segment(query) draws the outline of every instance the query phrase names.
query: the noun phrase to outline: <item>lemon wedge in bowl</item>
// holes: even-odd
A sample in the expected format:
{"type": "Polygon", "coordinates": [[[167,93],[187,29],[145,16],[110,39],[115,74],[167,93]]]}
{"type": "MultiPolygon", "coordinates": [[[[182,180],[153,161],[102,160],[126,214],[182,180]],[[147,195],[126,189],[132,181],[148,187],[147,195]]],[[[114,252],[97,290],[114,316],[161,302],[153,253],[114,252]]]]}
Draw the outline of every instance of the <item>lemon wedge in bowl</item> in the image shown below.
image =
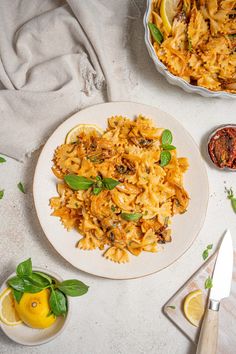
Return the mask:
{"type": "Polygon", "coordinates": [[[198,327],[202,319],[204,312],[204,308],[202,292],[200,289],[191,292],[187,295],[184,301],[184,313],[189,322],[193,324],[194,326],[198,327]]]}
{"type": "Polygon", "coordinates": [[[11,288],[6,288],[0,295],[0,319],[3,323],[8,325],[10,326],[14,326],[22,323],[22,321],[19,316],[15,308],[15,303],[12,292],[11,288]]]}
{"type": "Polygon", "coordinates": [[[94,124],[79,124],[71,129],[66,136],[65,141],[66,144],[75,143],[78,139],[78,135],[84,132],[86,134],[90,132],[96,131],[96,132],[100,137],[103,133],[103,131],[101,128],[94,124]]]}
{"type": "Polygon", "coordinates": [[[163,23],[164,26],[168,34],[172,33],[171,32],[173,20],[176,15],[178,11],[179,0],[162,0],[160,8],[160,13],[163,23]]]}

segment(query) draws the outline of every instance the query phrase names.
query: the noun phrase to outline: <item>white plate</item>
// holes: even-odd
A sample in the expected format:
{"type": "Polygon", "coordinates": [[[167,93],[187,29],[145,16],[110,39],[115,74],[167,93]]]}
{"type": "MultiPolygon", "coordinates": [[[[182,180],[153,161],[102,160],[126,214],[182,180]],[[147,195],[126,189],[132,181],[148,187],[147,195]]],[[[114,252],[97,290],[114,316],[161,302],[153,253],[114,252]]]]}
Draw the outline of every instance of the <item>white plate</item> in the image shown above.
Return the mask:
{"type": "Polygon", "coordinates": [[[205,218],[208,200],[208,181],[205,167],[197,146],[192,138],[179,122],[169,115],[155,107],[129,102],[115,102],[102,104],[90,107],[77,113],[60,125],[48,140],[43,149],[39,158],[35,172],[33,190],[35,205],[40,223],[48,239],[54,247],[66,260],[79,269],[98,276],[115,279],[126,279],[140,277],[159,271],[174,262],[189,248],[202,226],[205,218]],[[75,231],[67,232],[61,224],[59,218],[50,216],[52,211],[49,206],[49,199],[53,196],[57,196],[56,186],[57,180],[51,171],[53,154],[56,147],[63,143],[67,132],[76,125],[82,123],[96,124],[105,129],[107,125],[107,118],[116,115],[123,115],[132,119],[139,114],[152,118],[157,126],[170,129],[173,133],[174,143],[178,150],[178,156],[187,156],[191,166],[185,177],[185,186],[190,195],[190,203],[187,213],[173,217],[172,231],[173,241],[164,246],[162,251],[158,253],[143,252],[137,257],[130,255],[130,262],[125,264],[116,264],[104,258],[101,250],[87,251],[79,250],[75,246],[81,236],[75,231]]]}

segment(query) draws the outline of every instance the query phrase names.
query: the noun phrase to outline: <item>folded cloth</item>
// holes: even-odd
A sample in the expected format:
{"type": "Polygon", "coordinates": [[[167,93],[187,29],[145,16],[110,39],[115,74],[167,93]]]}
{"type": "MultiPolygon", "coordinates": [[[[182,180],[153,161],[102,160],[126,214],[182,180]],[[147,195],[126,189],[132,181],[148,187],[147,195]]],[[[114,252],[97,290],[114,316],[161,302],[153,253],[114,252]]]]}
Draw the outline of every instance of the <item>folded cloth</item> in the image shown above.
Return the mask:
{"type": "MultiPolygon", "coordinates": [[[[42,1],[34,0],[1,0],[0,7],[0,152],[22,161],[25,155],[30,153],[41,145],[58,125],[72,114],[92,101],[87,98],[104,87],[106,82],[107,93],[105,99],[112,100],[129,100],[129,79],[127,69],[126,37],[128,25],[137,10],[135,2],[128,0],[70,0],[66,1],[56,0],[46,0],[42,1]]],[[[101,93],[99,100],[104,101],[104,97],[101,93]]]]}

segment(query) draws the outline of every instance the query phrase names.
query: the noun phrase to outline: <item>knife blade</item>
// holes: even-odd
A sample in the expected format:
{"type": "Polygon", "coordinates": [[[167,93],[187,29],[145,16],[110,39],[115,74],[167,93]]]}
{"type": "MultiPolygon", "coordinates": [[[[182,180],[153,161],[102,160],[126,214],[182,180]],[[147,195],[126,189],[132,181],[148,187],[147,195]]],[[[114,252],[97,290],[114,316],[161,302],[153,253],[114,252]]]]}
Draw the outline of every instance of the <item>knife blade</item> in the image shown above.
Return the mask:
{"type": "Polygon", "coordinates": [[[217,302],[217,303],[222,299],[230,295],[231,283],[232,279],[233,261],[233,249],[232,238],[229,230],[228,229],[221,243],[215,265],[214,270],[212,281],[213,286],[210,291],[209,297],[210,301],[217,302]]]}
{"type": "Polygon", "coordinates": [[[210,291],[208,307],[207,306],[202,324],[196,354],[216,354],[217,350],[218,326],[218,318],[220,303],[221,299],[228,297],[230,294],[233,266],[233,249],[232,238],[229,230],[228,229],[224,236],[220,246],[215,264],[212,280],[212,287],[210,291]]]}

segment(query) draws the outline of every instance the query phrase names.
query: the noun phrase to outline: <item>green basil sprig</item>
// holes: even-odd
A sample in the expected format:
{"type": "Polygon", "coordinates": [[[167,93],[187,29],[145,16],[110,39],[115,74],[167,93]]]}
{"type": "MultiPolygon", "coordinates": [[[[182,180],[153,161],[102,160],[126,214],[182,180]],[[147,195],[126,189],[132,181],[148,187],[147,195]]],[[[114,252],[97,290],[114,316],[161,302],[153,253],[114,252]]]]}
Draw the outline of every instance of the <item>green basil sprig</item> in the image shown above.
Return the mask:
{"type": "Polygon", "coordinates": [[[152,35],[154,40],[160,44],[163,42],[163,37],[162,33],[155,24],[149,22],[148,25],[150,31],[152,35]]]}
{"type": "Polygon", "coordinates": [[[2,199],[4,195],[4,190],[0,190],[0,199],[2,199]]]}
{"type": "Polygon", "coordinates": [[[92,188],[92,192],[94,195],[98,195],[103,189],[110,190],[114,189],[120,182],[111,178],[103,178],[99,176],[97,176],[95,181],[82,176],[79,176],[72,174],[64,176],[64,179],[68,186],[74,190],[88,190],[91,186],[92,188]]]}
{"type": "Polygon", "coordinates": [[[127,221],[138,221],[142,216],[142,214],[140,213],[122,213],[120,214],[123,219],[127,221]]]}
{"type": "Polygon", "coordinates": [[[25,194],[26,193],[25,188],[22,182],[19,182],[17,185],[18,189],[23,193],[25,194]]]}
{"type": "Polygon", "coordinates": [[[176,148],[175,146],[171,145],[172,143],[173,137],[171,131],[167,129],[165,129],[162,134],[161,139],[161,148],[163,149],[160,155],[160,166],[163,167],[167,165],[170,162],[171,158],[171,153],[168,151],[172,150],[175,150],[176,148]]]}
{"type": "Polygon", "coordinates": [[[231,205],[234,212],[236,213],[236,197],[234,196],[233,189],[231,188],[229,189],[225,188],[225,192],[227,193],[227,198],[231,201],[231,205]]]}
{"type": "Polygon", "coordinates": [[[56,316],[65,315],[68,309],[67,306],[67,300],[66,296],[81,296],[87,293],[89,287],[81,281],[75,279],[58,282],[47,274],[37,271],[33,271],[32,266],[32,262],[30,258],[17,265],[16,273],[17,275],[11,278],[7,281],[8,285],[12,288],[12,292],[15,300],[19,303],[24,293],[36,293],[41,291],[45,289],[49,289],[50,293],[49,303],[50,307],[50,314],[54,314],[56,316]]]}
{"type": "Polygon", "coordinates": [[[0,157],[0,163],[2,163],[6,162],[6,159],[1,156],[0,157]]]}

